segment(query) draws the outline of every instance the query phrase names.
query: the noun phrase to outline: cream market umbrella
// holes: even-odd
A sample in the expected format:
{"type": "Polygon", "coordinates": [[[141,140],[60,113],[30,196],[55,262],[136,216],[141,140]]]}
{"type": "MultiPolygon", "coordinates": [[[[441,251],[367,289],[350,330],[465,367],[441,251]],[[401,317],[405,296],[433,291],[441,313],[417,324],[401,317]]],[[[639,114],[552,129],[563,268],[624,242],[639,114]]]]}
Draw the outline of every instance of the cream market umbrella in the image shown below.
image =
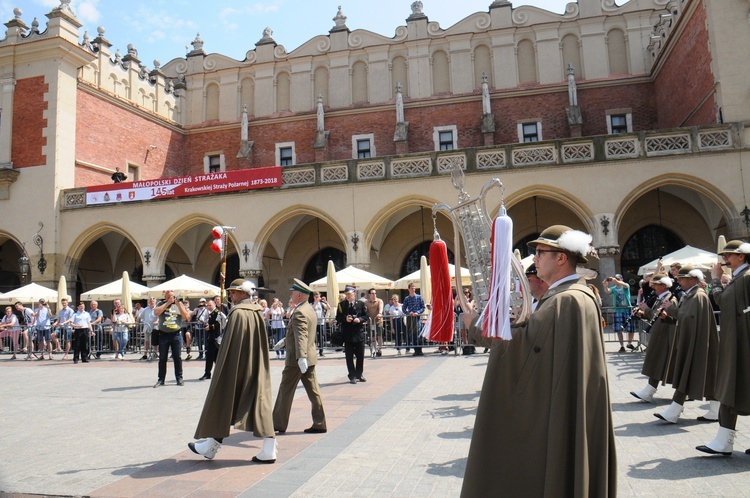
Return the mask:
{"type": "Polygon", "coordinates": [[[420,259],[420,294],[425,304],[427,305],[431,304],[431,284],[429,267],[427,263],[427,259],[424,255],[420,259]]]}
{"type": "Polygon", "coordinates": [[[43,298],[49,302],[53,302],[57,301],[58,292],[54,290],[44,287],[35,283],[31,283],[27,285],[4,294],[0,298],[0,304],[11,305],[18,301],[27,304],[36,302],[40,299],[43,298]]]}
{"type": "Polygon", "coordinates": [[[64,299],[68,299],[69,302],[71,298],[67,292],[67,286],[66,277],[61,274],[58,284],[56,303],[57,303],[57,309],[58,313],[62,307],[61,300],[64,299]]]}
{"type": "MultiPolygon", "coordinates": [[[[677,262],[684,266],[689,265],[702,270],[708,270],[717,260],[717,256],[715,253],[699,249],[688,245],[676,251],[666,255],[661,258],[665,267],[669,267],[672,263],[677,262]]],[[[658,258],[640,267],[638,271],[638,275],[644,275],[650,272],[654,272],[657,268],[659,259],[658,258]]]]}
{"type": "Polygon", "coordinates": [[[131,293],[130,286],[131,285],[128,272],[123,270],[122,281],[122,291],[121,295],[124,306],[128,314],[132,315],[133,310],[131,293]]]}
{"type": "MultiPolygon", "coordinates": [[[[123,283],[121,278],[110,283],[90,290],[82,294],[80,298],[84,301],[98,300],[105,301],[113,301],[114,299],[123,298],[123,283]]],[[[149,288],[135,282],[130,282],[130,296],[131,300],[138,300],[148,297],[149,288]]]]}
{"type": "MultiPolygon", "coordinates": [[[[343,291],[346,285],[350,285],[361,289],[374,288],[378,290],[390,289],[393,288],[393,281],[353,266],[349,266],[335,273],[338,282],[338,291],[343,291]]],[[[323,291],[327,291],[327,287],[328,279],[325,277],[310,283],[311,290],[323,291]]]]}
{"type": "Polygon", "coordinates": [[[329,259],[327,267],[327,287],[326,289],[328,305],[329,303],[328,317],[331,318],[335,317],[337,307],[339,290],[338,285],[338,280],[336,275],[335,266],[332,260],[329,259]]]}
{"type": "MultiPolygon", "coordinates": [[[[420,274],[420,269],[399,279],[394,282],[394,289],[407,289],[410,283],[414,283],[416,287],[421,289],[420,274]]],[[[454,287],[471,287],[470,270],[461,266],[461,274],[462,278],[459,286],[456,286],[456,268],[453,264],[449,264],[449,270],[451,281],[451,285],[454,287]]]]}
{"type": "Polygon", "coordinates": [[[182,275],[151,288],[147,292],[149,297],[162,298],[167,290],[173,290],[177,298],[183,297],[188,298],[199,298],[203,297],[207,299],[220,294],[220,290],[217,286],[207,283],[186,275],[182,275]]]}

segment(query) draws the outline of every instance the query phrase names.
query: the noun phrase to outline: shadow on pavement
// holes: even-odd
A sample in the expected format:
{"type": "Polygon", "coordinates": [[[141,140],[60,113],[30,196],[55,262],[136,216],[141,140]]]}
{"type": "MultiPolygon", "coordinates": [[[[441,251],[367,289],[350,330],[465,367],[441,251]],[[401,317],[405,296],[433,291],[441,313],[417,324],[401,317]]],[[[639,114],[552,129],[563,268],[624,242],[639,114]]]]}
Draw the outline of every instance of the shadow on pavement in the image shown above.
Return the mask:
{"type": "Polygon", "coordinates": [[[428,464],[427,473],[432,475],[441,476],[446,476],[462,478],[465,472],[467,458],[463,458],[441,463],[432,463],[428,464]]]}
{"type": "Polygon", "coordinates": [[[466,427],[463,431],[459,432],[447,432],[439,433],[437,437],[448,440],[465,439],[470,440],[473,432],[473,427],[466,427]]]}
{"type": "Polygon", "coordinates": [[[674,461],[666,459],[657,459],[646,461],[631,466],[627,477],[646,480],[677,480],[701,478],[710,476],[743,473],[748,471],[749,460],[744,453],[738,454],[735,450],[733,457],[709,456],[696,456],[674,461]]]}

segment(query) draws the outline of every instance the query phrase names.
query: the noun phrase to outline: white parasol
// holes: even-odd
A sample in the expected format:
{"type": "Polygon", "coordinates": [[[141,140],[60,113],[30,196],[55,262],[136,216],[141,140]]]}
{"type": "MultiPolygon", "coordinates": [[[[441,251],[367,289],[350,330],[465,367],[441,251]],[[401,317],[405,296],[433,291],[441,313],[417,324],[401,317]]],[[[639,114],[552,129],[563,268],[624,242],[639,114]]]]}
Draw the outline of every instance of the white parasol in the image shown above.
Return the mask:
{"type": "Polygon", "coordinates": [[[335,317],[338,300],[338,296],[339,292],[337,276],[336,275],[335,266],[332,260],[329,260],[327,267],[327,290],[326,288],[327,297],[326,297],[329,307],[328,313],[327,314],[329,318],[335,317]]]}
{"type": "Polygon", "coordinates": [[[125,308],[128,314],[132,315],[133,309],[129,275],[127,271],[123,271],[122,280],[122,291],[121,298],[125,308]]]}
{"type": "MultiPolygon", "coordinates": [[[[368,288],[374,288],[380,290],[393,288],[393,281],[353,266],[349,266],[335,273],[338,285],[338,291],[343,291],[347,285],[365,289],[368,288]]],[[[325,277],[308,284],[312,290],[323,291],[327,291],[327,287],[328,279],[325,277]]]]}
{"type": "Polygon", "coordinates": [[[71,298],[67,292],[67,286],[66,277],[63,275],[61,275],[58,283],[57,298],[57,309],[58,313],[62,307],[61,300],[66,299],[70,300],[71,298]]]}
{"type": "MultiPolygon", "coordinates": [[[[421,289],[421,283],[420,278],[421,269],[420,269],[405,276],[395,281],[393,288],[396,289],[407,289],[412,282],[416,287],[421,289]]],[[[458,288],[459,287],[471,287],[470,270],[461,266],[461,282],[457,287],[456,282],[456,267],[452,264],[448,264],[451,283],[451,286],[458,288]]]]}
{"type": "Polygon", "coordinates": [[[11,305],[18,301],[26,304],[29,303],[34,303],[43,298],[49,302],[53,302],[57,300],[58,292],[54,290],[44,287],[35,283],[31,283],[19,288],[4,294],[0,298],[0,304],[11,305]]]}
{"type": "Polygon", "coordinates": [[[431,305],[431,284],[429,267],[427,263],[427,258],[423,255],[420,260],[420,294],[426,305],[431,305]]]}
{"type": "Polygon", "coordinates": [[[182,275],[151,288],[147,292],[150,297],[162,298],[167,290],[174,290],[176,297],[195,298],[202,298],[200,297],[210,298],[220,294],[220,288],[186,275],[182,275]]]}
{"type": "MultiPolygon", "coordinates": [[[[124,298],[123,291],[123,283],[122,278],[108,284],[95,288],[81,294],[80,299],[84,301],[98,300],[105,301],[112,301],[119,298],[124,298]]],[[[148,287],[142,285],[131,281],[130,284],[130,296],[132,300],[138,300],[147,297],[148,287]]]]}

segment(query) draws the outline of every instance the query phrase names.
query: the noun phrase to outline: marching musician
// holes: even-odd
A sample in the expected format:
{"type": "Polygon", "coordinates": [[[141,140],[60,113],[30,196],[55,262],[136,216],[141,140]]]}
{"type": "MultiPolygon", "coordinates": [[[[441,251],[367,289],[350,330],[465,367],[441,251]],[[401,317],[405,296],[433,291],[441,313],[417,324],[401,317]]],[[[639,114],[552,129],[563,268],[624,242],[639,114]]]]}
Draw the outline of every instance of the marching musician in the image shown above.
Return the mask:
{"type": "MultiPolygon", "coordinates": [[[[736,239],[727,243],[719,253],[725,261],[723,265],[718,263],[712,267],[712,294],[721,309],[721,324],[717,381],[715,387],[715,396],[720,402],[719,417],[719,427],[716,437],[710,442],[695,448],[706,453],[728,456],[732,454],[737,417],[750,414],[750,269],[748,262],[750,251],[750,244],[736,239]],[[732,271],[733,279],[723,288],[720,283],[720,278],[723,272],[722,266],[726,266],[732,271]]],[[[750,449],[745,451],[750,455],[750,449]]]]}
{"type": "MultiPolygon", "coordinates": [[[[496,340],[491,350],[477,412],[462,490],[461,497],[508,496],[615,496],[617,484],[615,446],[600,309],[593,294],[576,272],[576,264],[587,262],[586,255],[590,252],[591,235],[558,224],[546,229],[529,245],[535,252],[534,261],[538,277],[550,285],[526,324],[513,328],[511,341],[496,340]]],[[[472,332],[477,330],[475,321],[472,332]]]]}
{"type": "MultiPolygon", "coordinates": [[[[677,423],[682,412],[685,400],[689,395],[692,400],[714,399],[714,386],[716,376],[719,338],[711,304],[706,291],[698,284],[705,279],[700,269],[687,265],[681,267],[677,276],[681,290],[685,288],[684,297],[679,300],[679,308],[667,310],[669,315],[676,313],[677,321],[674,344],[669,362],[668,371],[672,372],[672,384],[675,390],[670,406],[660,413],[653,414],[658,418],[671,423],[677,423]]],[[[707,414],[697,418],[702,421],[716,421],[718,417],[719,403],[715,401],[710,401],[711,408],[707,414]]]]}
{"type": "Polygon", "coordinates": [[[677,309],[677,300],[670,291],[674,281],[665,273],[657,273],[652,278],[650,283],[658,297],[651,308],[644,302],[640,303],[637,316],[644,318],[650,323],[650,336],[641,373],[648,377],[648,383],[642,390],[631,392],[634,397],[646,402],[651,402],[660,381],[671,382],[672,374],[667,369],[670,352],[674,341],[677,309]]]}

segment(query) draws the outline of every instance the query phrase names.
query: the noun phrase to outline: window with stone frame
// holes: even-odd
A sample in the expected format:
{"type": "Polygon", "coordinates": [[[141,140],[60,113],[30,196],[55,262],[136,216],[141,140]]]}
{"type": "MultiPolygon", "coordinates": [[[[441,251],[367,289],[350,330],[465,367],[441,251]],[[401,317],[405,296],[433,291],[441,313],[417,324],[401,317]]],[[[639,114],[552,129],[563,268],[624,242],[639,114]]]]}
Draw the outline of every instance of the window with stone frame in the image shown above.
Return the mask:
{"type": "Polygon", "coordinates": [[[518,139],[520,143],[537,142],[542,140],[542,123],[538,120],[530,120],[517,123],[518,129],[518,139]]]}
{"type": "Polygon", "coordinates": [[[223,153],[219,151],[215,151],[213,152],[209,152],[204,155],[203,164],[203,169],[204,173],[215,173],[222,172],[226,171],[225,157],[223,153]]]}
{"type": "Polygon", "coordinates": [[[360,134],[352,136],[352,157],[356,159],[363,159],[376,156],[374,140],[374,134],[360,134]]]}
{"type": "Polygon", "coordinates": [[[277,143],[275,146],[275,154],[276,164],[280,166],[291,166],[296,164],[296,159],[295,146],[294,142],[287,142],[285,143],[277,143]]]}
{"type": "Polygon", "coordinates": [[[453,150],[458,148],[457,139],[457,125],[450,125],[448,126],[433,127],[433,132],[434,150],[438,151],[453,150]]]}
{"type": "Polygon", "coordinates": [[[630,109],[617,109],[606,111],[607,123],[607,130],[608,134],[616,134],[631,133],[633,132],[632,119],[632,113],[630,109]]]}

